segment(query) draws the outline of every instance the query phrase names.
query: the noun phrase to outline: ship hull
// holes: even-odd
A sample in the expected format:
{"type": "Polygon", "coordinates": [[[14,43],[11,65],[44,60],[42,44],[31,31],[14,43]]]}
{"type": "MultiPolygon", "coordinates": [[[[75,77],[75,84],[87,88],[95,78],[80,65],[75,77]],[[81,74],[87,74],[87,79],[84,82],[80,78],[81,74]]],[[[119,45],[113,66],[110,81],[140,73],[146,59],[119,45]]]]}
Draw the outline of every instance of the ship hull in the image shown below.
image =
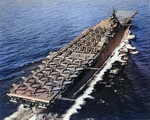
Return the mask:
{"type": "MultiPolygon", "coordinates": [[[[95,73],[103,68],[109,57],[111,57],[112,53],[115,49],[121,42],[125,40],[125,39],[129,33],[129,28],[128,26],[136,13],[135,11],[127,18],[118,20],[115,13],[109,18],[99,23],[95,26],[87,29],[80,35],[68,44],[62,48],[58,51],[50,54],[44,59],[39,67],[36,71],[32,71],[32,74],[27,78],[23,78],[24,82],[22,84],[16,85],[10,91],[8,94],[12,99],[10,100],[14,102],[19,102],[23,103],[27,107],[46,108],[53,103],[55,99],[61,99],[61,97],[73,98],[78,91],[88,83],[89,83],[92,78],[95,77],[95,73]]],[[[118,15],[120,18],[119,12],[118,15]]]]}

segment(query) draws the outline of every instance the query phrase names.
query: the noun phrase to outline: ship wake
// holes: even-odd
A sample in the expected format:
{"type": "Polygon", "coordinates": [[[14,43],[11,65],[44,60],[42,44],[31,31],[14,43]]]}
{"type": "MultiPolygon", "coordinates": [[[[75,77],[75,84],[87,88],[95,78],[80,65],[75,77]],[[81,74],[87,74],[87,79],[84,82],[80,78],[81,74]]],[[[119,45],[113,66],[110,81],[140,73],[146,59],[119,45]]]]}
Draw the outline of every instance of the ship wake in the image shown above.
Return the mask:
{"type": "Polygon", "coordinates": [[[34,114],[31,109],[27,108],[24,108],[22,103],[18,108],[18,110],[14,113],[8,117],[7,117],[3,120],[25,120],[26,118],[26,120],[33,116],[34,114]]]}

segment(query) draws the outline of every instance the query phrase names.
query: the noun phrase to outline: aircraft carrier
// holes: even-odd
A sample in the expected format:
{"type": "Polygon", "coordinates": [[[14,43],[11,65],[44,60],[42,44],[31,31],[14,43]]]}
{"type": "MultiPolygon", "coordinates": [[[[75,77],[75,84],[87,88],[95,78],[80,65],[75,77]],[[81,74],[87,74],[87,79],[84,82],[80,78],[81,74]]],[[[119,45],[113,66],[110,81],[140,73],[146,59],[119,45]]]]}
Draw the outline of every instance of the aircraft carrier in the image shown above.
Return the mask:
{"type": "Polygon", "coordinates": [[[50,106],[56,99],[64,99],[71,98],[78,89],[87,83],[97,70],[105,65],[105,63],[109,57],[111,57],[112,53],[115,49],[125,38],[129,33],[129,28],[130,24],[134,17],[137,11],[116,11],[114,10],[112,15],[107,19],[103,21],[92,27],[86,29],[76,38],[56,52],[50,52],[48,56],[42,60],[41,64],[37,67],[39,68],[31,72],[31,74],[27,78],[22,76],[22,83],[17,85],[13,83],[13,87],[7,94],[11,99],[10,101],[14,102],[18,102],[22,103],[26,107],[46,108],[50,106]]]}

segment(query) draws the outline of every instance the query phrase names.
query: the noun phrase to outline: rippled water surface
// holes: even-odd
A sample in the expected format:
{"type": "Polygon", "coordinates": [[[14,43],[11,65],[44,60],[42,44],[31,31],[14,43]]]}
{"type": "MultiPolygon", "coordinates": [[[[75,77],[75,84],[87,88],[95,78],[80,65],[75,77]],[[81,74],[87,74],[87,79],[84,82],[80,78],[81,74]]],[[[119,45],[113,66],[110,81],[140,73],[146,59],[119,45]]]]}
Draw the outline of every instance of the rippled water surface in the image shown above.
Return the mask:
{"type": "MultiPolygon", "coordinates": [[[[7,92],[12,88],[12,84],[22,82],[20,78],[23,76],[28,76],[31,70],[35,68],[40,62],[40,60],[47,56],[50,51],[58,50],[76,37],[85,29],[96,24],[111,15],[113,7],[117,10],[137,10],[138,13],[132,23],[135,26],[131,26],[130,30],[137,36],[132,42],[132,45],[136,47],[139,52],[138,54],[129,56],[129,62],[125,68],[122,77],[126,80],[122,83],[118,83],[113,88],[118,90],[118,93],[114,93],[112,89],[103,88],[102,86],[96,84],[93,94],[94,100],[86,99],[86,104],[77,113],[70,118],[73,120],[79,120],[87,118],[92,118],[98,120],[107,120],[114,119],[118,120],[129,119],[150,119],[150,48],[150,30],[149,32],[150,24],[150,5],[149,0],[110,0],[66,0],[67,1],[59,0],[28,0],[24,1],[20,0],[11,1],[7,0],[0,1],[0,72],[0,119],[3,119],[16,111],[18,104],[11,103],[6,95],[7,92]],[[101,103],[101,99],[106,100],[105,104],[101,103]]],[[[69,108],[69,104],[66,103],[64,107],[69,108]]]]}

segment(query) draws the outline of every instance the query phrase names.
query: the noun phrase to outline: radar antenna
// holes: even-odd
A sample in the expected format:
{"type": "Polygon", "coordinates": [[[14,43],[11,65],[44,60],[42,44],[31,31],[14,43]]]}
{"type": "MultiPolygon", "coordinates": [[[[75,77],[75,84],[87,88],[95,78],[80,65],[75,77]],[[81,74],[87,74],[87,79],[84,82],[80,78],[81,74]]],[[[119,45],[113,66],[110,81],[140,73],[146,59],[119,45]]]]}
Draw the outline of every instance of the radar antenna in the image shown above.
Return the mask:
{"type": "Polygon", "coordinates": [[[115,18],[116,18],[116,12],[114,8],[113,7],[113,12],[112,17],[115,18]]]}

